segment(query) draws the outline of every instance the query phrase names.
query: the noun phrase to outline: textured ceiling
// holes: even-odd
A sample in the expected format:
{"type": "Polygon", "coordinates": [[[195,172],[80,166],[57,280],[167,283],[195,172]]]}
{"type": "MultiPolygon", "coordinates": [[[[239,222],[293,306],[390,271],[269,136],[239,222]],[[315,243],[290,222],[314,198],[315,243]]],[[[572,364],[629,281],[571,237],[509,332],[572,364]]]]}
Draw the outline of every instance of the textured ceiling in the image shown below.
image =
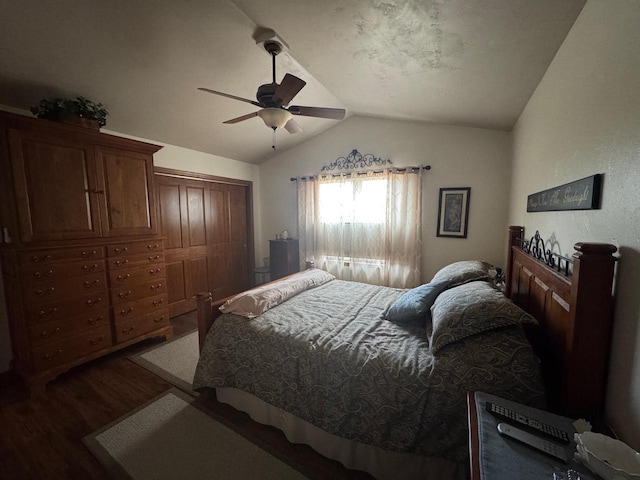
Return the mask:
{"type": "MultiPolygon", "coordinates": [[[[257,26],[273,28],[291,49],[277,57],[278,82],[287,71],[308,82],[291,104],[343,108],[351,115],[362,115],[509,130],[513,126],[583,6],[586,0],[407,0],[387,1],[241,0],[133,1],[31,0],[27,2],[4,2],[0,19],[0,104],[26,110],[44,97],[81,95],[106,105],[109,112],[108,129],[256,164],[272,156],[272,133],[258,117],[230,126],[221,122],[257,110],[252,105],[197,91],[197,87],[206,87],[253,100],[258,86],[271,81],[271,59],[252,38],[257,26]]],[[[296,116],[304,132],[293,135],[281,130],[277,134],[278,150],[284,150],[336,125],[337,121],[296,116]]]]}

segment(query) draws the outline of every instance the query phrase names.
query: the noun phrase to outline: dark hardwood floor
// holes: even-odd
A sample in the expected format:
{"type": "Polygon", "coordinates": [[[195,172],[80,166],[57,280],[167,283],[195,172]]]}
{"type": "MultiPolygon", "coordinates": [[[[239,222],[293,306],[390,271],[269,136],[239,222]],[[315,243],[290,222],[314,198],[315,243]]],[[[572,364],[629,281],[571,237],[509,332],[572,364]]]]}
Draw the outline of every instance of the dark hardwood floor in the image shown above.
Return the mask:
{"type": "MultiPolygon", "coordinates": [[[[110,479],[109,475],[82,442],[82,438],[171,388],[171,384],[131,361],[127,358],[164,340],[151,339],[74,368],[47,385],[46,395],[30,400],[19,379],[10,375],[3,375],[0,385],[0,480],[38,479],[110,479]]],[[[258,424],[243,413],[203,395],[198,399],[216,416],[234,429],[280,458],[300,467],[304,473],[313,478],[350,479],[371,479],[370,475],[345,469],[340,463],[324,458],[308,447],[289,443],[281,432],[274,428],[258,424]]],[[[197,320],[194,312],[172,319],[175,336],[180,335],[197,328],[197,320]]]]}

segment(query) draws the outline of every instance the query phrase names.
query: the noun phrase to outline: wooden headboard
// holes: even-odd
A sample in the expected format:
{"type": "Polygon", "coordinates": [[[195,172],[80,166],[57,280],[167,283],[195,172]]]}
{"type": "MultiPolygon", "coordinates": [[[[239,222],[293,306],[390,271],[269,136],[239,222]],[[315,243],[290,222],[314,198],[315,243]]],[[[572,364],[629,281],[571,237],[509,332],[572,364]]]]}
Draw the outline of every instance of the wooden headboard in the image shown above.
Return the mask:
{"type": "Polygon", "coordinates": [[[524,227],[512,226],[509,230],[509,253],[506,274],[506,294],[517,304],[534,316],[542,327],[530,332],[532,342],[542,362],[542,367],[549,395],[550,409],[571,417],[601,418],[603,414],[612,326],[613,301],[612,297],[616,247],[610,244],[594,243],[577,243],[573,246],[576,251],[570,259],[549,253],[538,233],[528,241],[524,237],[524,227]]]}

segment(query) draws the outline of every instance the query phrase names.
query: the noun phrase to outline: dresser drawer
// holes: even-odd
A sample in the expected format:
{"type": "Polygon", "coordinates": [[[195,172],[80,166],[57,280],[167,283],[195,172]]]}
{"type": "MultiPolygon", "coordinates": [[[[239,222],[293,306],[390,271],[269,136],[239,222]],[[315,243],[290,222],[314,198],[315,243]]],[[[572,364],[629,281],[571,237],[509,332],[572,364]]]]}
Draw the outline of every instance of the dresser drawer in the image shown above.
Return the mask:
{"type": "Polygon", "coordinates": [[[136,284],[142,282],[159,279],[165,277],[165,265],[163,264],[159,265],[154,264],[138,267],[132,267],[125,269],[117,269],[114,271],[109,272],[110,285],[112,289],[117,288],[121,285],[123,286],[136,284]]]}
{"type": "Polygon", "coordinates": [[[148,314],[129,318],[119,319],[115,322],[115,335],[116,343],[122,343],[138,336],[168,325],[170,324],[168,308],[164,308],[148,314]]]}
{"type": "Polygon", "coordinates": [[[114,320],[117,322],[128,317],[132,318],[147,314],[157,310],[163,309],[168,306],[168,297],[166,293],[158,295],[126,302],[113,306],[113,312],[114,320]]]}
{"type": "Polygon", "coordinates": [[[129,255],[161,253],[163,249],[161,240],[152,240],[154,241],[136,242],[119,244],[107,246],[107,257],[119,257],[129,255]]]}
{"type": "Polygon", "coordinates": [[[51,303],[39,305],[37,304],[26,304],[26,320],[30,323],[39,323],[83,315],[95,315],[108,305],[107,291],[83,296],[65,300],[55,301],[51,303]]]}
{"type": "Polygon", "coordinates": [[[53,249],[23,252],[18,254],[18,262],[22,265],[57,262],[57,261],[90,260],[100,259],[104,258],[104,247],[88,247],[78,247],[59,249],[53,249]]]}
{"type": "Polygon", "coordinates": [[[133,255],[125,255],[108,258],[108,265],[110,272],[132,267],[143,266],[164,265],[164,256],[162,252],[158,253],[153,253],[133,255]]]}
{"type": "Polygon", "coordinates": [[[21,277],[24,282],[37,282],[64,279],[71,276],[75,276],[90,273],[105,272],[105,262],[103,259],[77,262],[43,263],[39,264],[29,264],[23,265],[20,269],[21,277]]]}
{"type": "Polygon", "coordinates": [[[36,348],[32,349],[32,359],[35,370],[39,371],[46,370],[108,347],[113,344],[111,334],[111,330],[110,325],[69,338],[36,348]]]}
{"type": "Polygon", "coordinates": [[[106,294],[106,279],[104,271],[103,272],[93,273],[35,283],[23,288],[23,297],[27,304],[42,305],[52,303],[83,294],[106,294]]]}
{"type": "Polygon", "coordinates": [[[149,282],[127,285],[116,285],[120,288],[111,288],[111,301],[114,305],[129,301],[164,293],[167,291],[165,279],[161,278],[149,282]]]}
{"type": "Polygon", "coordinates": [[[105,306],[101,309],[89,314],[85,314],[73,317],[63,318],[57,320],[34,323],[29,324],[30,345],[35,346],[46,345],[76,335],[85,333],[91,330],[102,328],[110,325],[109,308],[105,306]]]}

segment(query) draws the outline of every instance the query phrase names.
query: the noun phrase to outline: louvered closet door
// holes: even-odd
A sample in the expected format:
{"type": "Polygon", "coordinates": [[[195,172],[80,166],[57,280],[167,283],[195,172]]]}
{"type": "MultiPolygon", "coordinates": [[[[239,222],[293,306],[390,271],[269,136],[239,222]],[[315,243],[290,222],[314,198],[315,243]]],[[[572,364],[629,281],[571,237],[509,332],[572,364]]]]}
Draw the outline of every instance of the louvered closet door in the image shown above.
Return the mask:
{"type": "Polygon", "coordinates": [[[158,174],[156,178],[161,232],[165,239],[165,258],[170,315],[175,316],[196,309],[195,294],[203,292],[212,292],[214,298],[219,298],[248,288],[250,252],[247,246],[250,233],[247,228],[248,218],[247,187],[223,184],[204,180],[179,178],[158,174]]]}

